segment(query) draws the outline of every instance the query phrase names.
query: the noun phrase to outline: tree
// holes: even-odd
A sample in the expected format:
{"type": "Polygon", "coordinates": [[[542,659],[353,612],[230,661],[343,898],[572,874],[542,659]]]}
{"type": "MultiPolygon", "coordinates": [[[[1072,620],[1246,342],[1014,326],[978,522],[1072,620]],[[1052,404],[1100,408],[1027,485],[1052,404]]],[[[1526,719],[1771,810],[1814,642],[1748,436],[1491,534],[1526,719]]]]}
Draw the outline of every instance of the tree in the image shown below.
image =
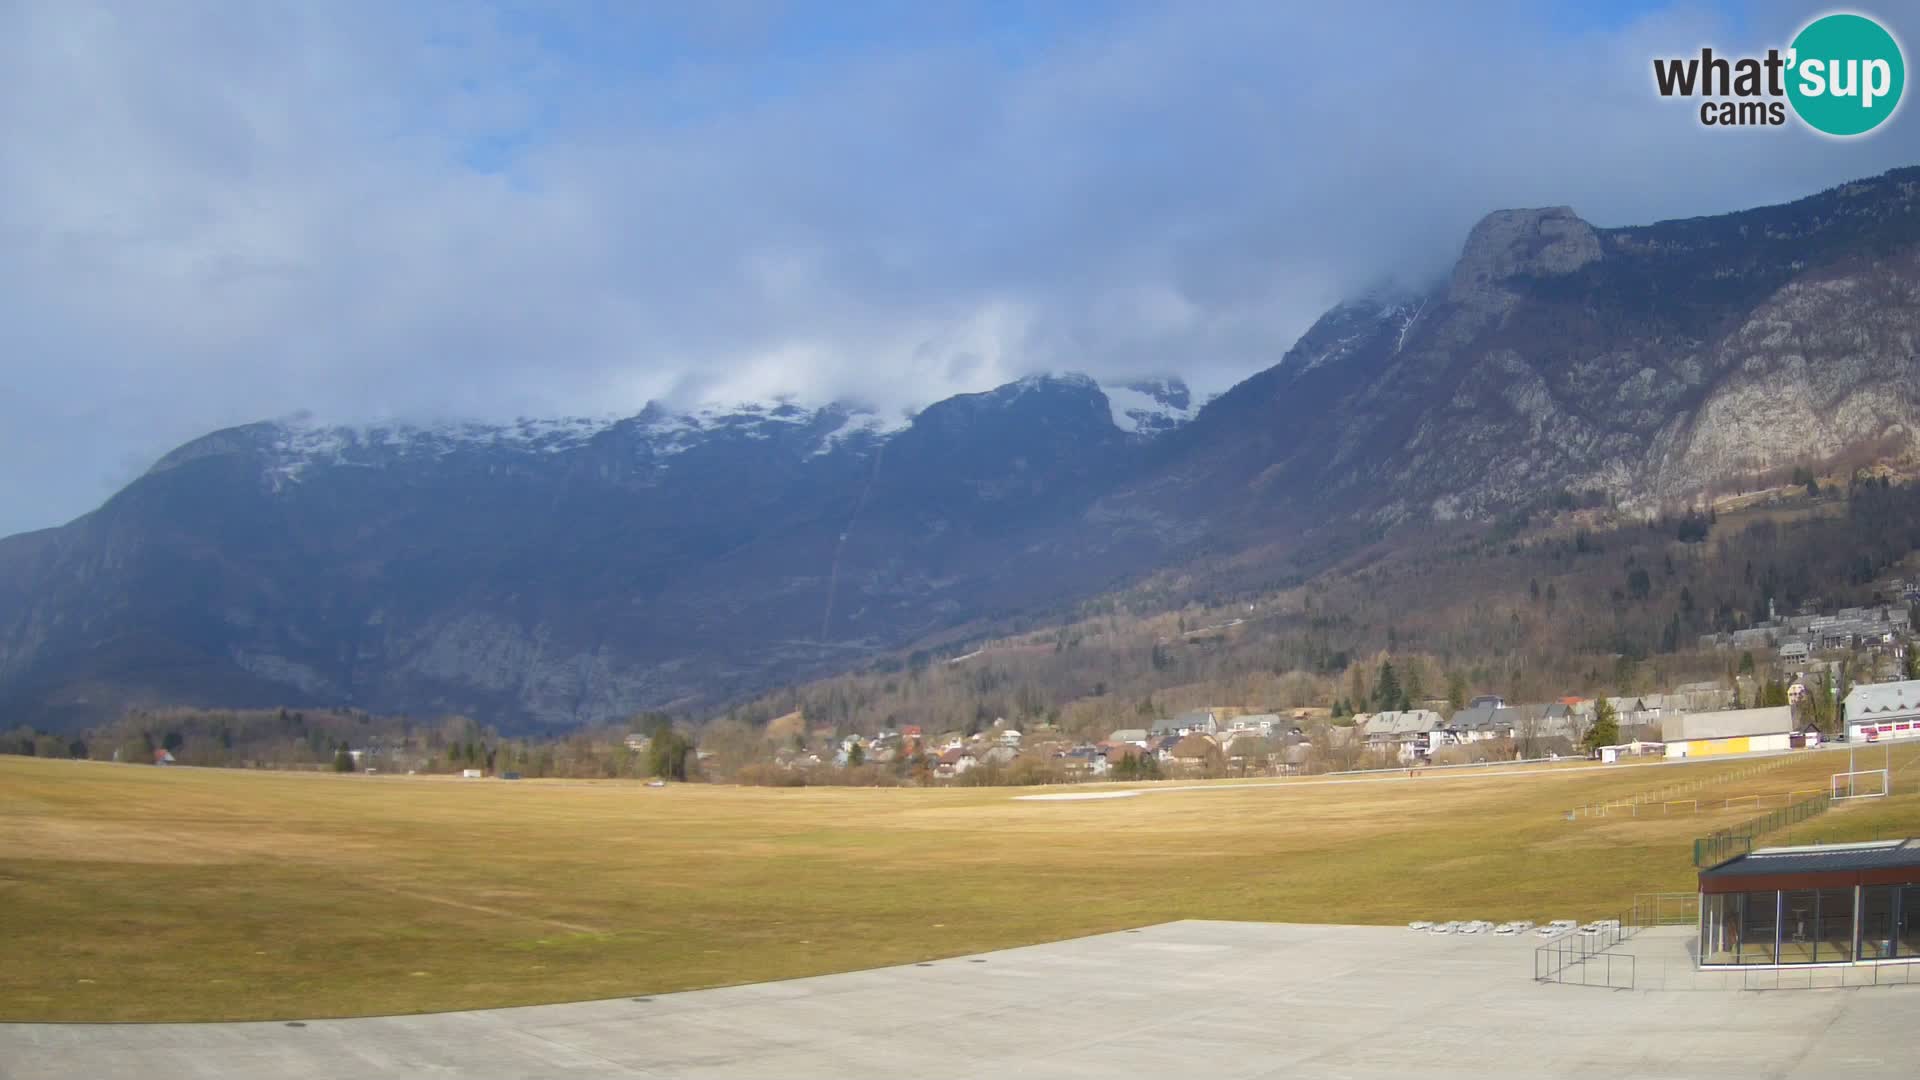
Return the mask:
{"type": "Polygon", "coordinates": [[[1403,710],[1408,707],[1407,696],[1402,688],[1397,674],[1390,660],[1382,660],[1371,698],[1375,711],[1403,710]]]}
{"type": "Polygon", "coordinates": [[[1161,778],[1157,759],[1143,751],[1129,751],[1125,753],[1118,762],[1112,766],[1111,777],[1116,780],[1126,781],[1137,780],[1153,780],[1161,778]]]}
{"type": "Polygon", "coordinates": [[[1901,663],[1901,674],[1903,679],[1908,680],[1920,679],[1920,643],[1910,641],[1905,645],[1901,663]]]}
{"type": "Polygon", "coordinates": [[[861,744],[856,742],[848,750],[847,761],[848,767],[859,767],[865,762],[865,753],[864,748],[861,744]]]}
{"type": "Polygon", "coordinates": [[[1834,726],[1831,721],[1832,699],[1827,680],[1816,676],[1810,677],[1807,683],[1807,693],[1802,696],[1797,720],[1803,724],[1811,724],[1824,733],[1830,733],[1834,726]]]}
{"type": "Polygon", "coordinates": [[[333,770],[338,773],[348,773],[354,770],[354,762],[351,752],[343,746],[336,752],[333,763],[333,770]]]}
{"type": "Polygon", "coordinates": [[[1605,696],[1595,698],[1594,719],[1583,740],[1584,747],[1590,752],[1597,751],[1601,746],[1614,745],[1619,742],[1620,734],[1616,712],[1605,696]]]}
{"type": "Polygon", "coordinates": [[[1516,747],[1518,757],[1530,759],[1540,756],[1540,730],[1543,717],[1537,707],[1521,707],[1515,720],[1513,737],[1516,747]]]}
{"type": "Polygon", "coordinates": [[[649,758],[652,774],[659,778],[685,781],[688,775],[687,762],[693,751],[692,741],[671,727],[656,731],[649,745],[649,758]]]}

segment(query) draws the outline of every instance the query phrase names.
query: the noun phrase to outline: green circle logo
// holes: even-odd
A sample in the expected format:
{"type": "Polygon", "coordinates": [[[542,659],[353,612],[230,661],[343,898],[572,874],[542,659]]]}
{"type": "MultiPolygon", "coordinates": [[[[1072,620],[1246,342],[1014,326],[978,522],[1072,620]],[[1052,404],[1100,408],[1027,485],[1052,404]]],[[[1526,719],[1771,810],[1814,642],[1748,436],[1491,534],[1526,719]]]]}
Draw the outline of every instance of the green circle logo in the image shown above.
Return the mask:
{"type": "Polygon", "coordinates": [[[1904,59],[1898,43],[1878,22],[1860,15],[1844,13],[1823,16],[1804,27],[1790,46],[1788,96],[1797,115],[1812,128],[1831,136],[1848,137],[1870,132],[1895,112],[1904,86],[1904,59]]]}

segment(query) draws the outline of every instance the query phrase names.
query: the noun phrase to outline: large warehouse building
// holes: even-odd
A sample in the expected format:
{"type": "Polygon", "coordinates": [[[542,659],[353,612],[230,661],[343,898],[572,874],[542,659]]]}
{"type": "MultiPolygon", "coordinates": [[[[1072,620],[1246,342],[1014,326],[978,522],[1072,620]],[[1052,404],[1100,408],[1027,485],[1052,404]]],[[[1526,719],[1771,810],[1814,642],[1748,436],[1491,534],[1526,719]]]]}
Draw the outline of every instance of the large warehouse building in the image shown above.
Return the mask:
{"type": "Polygon", "coordinates": [[[1873,742],[1920,737],[1920,679],[1855,686],[1843,700],[1844,716],[1848,741],[1873,742]]]}
{"type": "Polygon", "coordinates": [[[1667,758],[1687,758],[1789,749],[1794,724],[1791,706],[1676,714],[1662,719],[1662,735],[1667,758]]]}
{"type": "Polygon", "coordinates": [[[1760,849],[1699,872],[1701,966],[1789,966],[1920,961],[1920,839],[1868,843],[1760,849]]]}

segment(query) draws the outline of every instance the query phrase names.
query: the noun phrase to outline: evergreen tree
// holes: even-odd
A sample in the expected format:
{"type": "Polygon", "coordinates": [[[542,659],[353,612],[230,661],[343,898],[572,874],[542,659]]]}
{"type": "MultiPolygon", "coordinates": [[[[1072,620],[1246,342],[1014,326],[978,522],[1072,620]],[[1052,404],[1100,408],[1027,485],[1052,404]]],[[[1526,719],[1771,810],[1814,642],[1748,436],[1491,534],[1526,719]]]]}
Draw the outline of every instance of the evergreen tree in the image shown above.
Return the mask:
{"type": "Polygon", "coordinates": [[[1595,699],[1594,720],[1583,741],[1584,746],[1589,752],[1596,751],[1600,746],[1614,745],[1619,742],[1620,734],[1616,712],[1606,697],[1602,696],[1595,699]]]}
{"type": "Polygon", "coordinates": [[[692,742],[676,730],[669,728],[655,732],[649,746],[649,755],[652,774],[662,779],[686,780],[688,776],[687,762],[693,751],[692,742]]]}
{"type": "Polygon", "coordinates": [[[1407,699],[1396,672],[1390,660],[1383,660],[1373,690],[1372,701],[1375,711],[1404,710],[1407,706],[1407,699]]]}

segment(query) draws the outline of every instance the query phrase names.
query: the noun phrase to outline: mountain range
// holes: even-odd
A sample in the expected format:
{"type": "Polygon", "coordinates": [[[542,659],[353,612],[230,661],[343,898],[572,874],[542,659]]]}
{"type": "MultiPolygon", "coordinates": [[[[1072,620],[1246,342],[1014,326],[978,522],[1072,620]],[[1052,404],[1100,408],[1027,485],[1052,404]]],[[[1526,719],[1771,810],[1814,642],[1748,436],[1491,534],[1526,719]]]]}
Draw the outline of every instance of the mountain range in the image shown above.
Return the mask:
{"type": "Polygon", "coordinates": [[[1628,228],[1594,228],[1567,208],[1497,211],[1473,229],[1450,276],[1423,289],[1379,292],[1335,306],[1272,366],[1203,405],[1173,377],[1105,387],[1081,375],[1040,375],[893,418],[853,405],[772,404],[678,413],[651,404],[636,417],[347,427],[295,419],[219,430],[176,449],[96,510],[62,527],[0,539],[0,708],[43,727],[75,727],[134,704],[346,704],[379,711],[465,712],[508,728],[561,728],[657,706],[707,706],[772,684],[867,664],[880,654],[1052,609],[1206,553],[1265,550],[1350,526],[1379,533],[1429,520],[1484,519],[1566,489],[1651,508],[1738,486],[1758,473],[1800,463],[1910,454],[1920,427],[1920,168],[1853,183],[1783,206],[1628,228]]]}

